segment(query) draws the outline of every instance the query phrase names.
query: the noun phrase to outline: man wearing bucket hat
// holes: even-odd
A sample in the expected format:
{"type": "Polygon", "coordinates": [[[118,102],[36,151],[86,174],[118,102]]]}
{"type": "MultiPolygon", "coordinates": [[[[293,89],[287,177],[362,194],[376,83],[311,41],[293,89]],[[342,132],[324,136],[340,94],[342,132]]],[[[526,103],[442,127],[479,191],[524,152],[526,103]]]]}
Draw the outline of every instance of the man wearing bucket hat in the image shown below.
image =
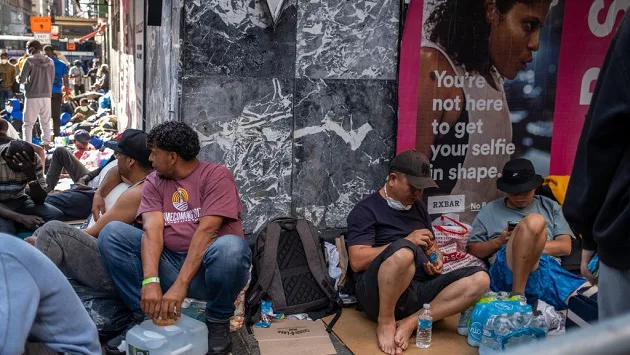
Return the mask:
{"type": "Polygon", "coordinates": [[[575,237],[562,213],[560,205],[548,198],[534,194],[536,189],[542,185],[543,179],[540,175],[536,174],[532,163],[526,159],[519,158],[507,162],[497,183],[498,189],[504,192],[506,196],[488,203],[478,214],[472,224],[473,230],[468,241],[468,249],[469,253],[482,259],[488,259],[491,265],[489,270],[492,290],[510,292],[514,295],[525,295],[530,304],[538,299],[542,300],[559,310],[567,309],[566,303],[571,295],[585,283],[584,279],[561,268],[559,256],[569,255],[571,251],[571,239],[575,237]]]}
{"type": "Polygon", "coordinates": [[[380,349],[386,354],[398,354],[407,349],[410,337],[417,326],[418,313],[425,303],[430,303],[434,321],[462,312],[477,300],[489,287],[489,277],[482,267],[467,267],[443,275],[441,254],[434,263],[430,263],[422,248],[434,242],[431,222],[426,206],[420,201],[424,189],[438,187],[430,175],[430,163],[424,155],[414,150],[410,150],[401,153],[394,158],[386,183],[382,188],[357,204],[347,218],[348,227],[347,240],[350,264],[355,274],[357,300],[362,309],[371,319],[378,321],[377,338],[380,349]]]}

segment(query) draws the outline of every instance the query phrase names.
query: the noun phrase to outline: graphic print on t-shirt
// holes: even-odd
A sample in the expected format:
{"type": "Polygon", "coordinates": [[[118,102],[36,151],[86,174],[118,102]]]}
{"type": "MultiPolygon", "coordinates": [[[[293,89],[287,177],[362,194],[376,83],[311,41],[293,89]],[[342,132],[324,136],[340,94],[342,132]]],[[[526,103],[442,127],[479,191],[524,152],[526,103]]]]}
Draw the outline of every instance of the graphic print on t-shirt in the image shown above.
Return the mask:
{"type": "Polygon", "coordinates": [[[167,225],[181,223],[197,223],[199,220],[201,207],[190,209],[189,201],[194,204],[195,202],[189,200],[189,195],[186,189],[179,186],[173,194],[171,198],[173,206],[178,212],[164,212],[164,220],[167,225]]]}
{"type": "Polygon", "coordinates": [[[177,188],[177,190],[173,193],[172,198],[173,206],[179,211],[186,211],[188,208],[188,194],[186,190],[182,188],[177,188]]]}

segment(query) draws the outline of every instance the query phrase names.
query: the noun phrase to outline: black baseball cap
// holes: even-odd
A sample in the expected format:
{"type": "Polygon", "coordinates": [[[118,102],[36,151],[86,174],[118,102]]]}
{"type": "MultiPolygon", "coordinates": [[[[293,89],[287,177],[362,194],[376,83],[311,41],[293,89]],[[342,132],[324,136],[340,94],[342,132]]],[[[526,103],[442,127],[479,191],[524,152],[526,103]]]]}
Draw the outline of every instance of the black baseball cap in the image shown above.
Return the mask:
{"type": "Polygon", "coordinates": [[[151,166],[149,159],[151,152],[147,145],[147,133],[141,130],[135,129],[128,129],[123,132],[118,141],[114,140],[111,140],[104,143],[105,147],[109,148],[118,153],[128,156],[146,166],[151,166]]]}
{"type": "Polygon", "coordinates": [[[508,161],[505,165],[502,171],[502,177],[497,180],[497,188],[502,191],[507,193],[516,194],[534,190],[541,186],[544,180],[542,176],[537,174],[531,161],[523,158],[519,158],[508,161]]]}
{"type": "Polygon", "coordinates": [[[423,154],[415,150],[408,150],[402,152],[396,156],[392,162],[391,170],[405,174],[410,184],[417,189],[435,188],[439,187],[431,177],[430,170],[430,163],[427,157],[423,154]]]}
{"type": "Polygon", "coordinates": [[[90,133],[85,130],[81,129],[78,129],[74,134],[74,140],[83,143],[89,143],[91,139],[90,133]]]}

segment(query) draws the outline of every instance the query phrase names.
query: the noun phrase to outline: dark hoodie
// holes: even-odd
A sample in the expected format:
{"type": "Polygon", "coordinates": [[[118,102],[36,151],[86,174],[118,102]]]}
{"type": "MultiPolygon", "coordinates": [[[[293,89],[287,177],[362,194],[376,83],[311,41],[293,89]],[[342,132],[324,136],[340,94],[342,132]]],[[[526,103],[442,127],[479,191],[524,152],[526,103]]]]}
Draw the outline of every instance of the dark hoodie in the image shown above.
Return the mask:
{"type": "Polygon", "coordinates": [[[563,210],[565,217],[572,227],[583,236],[583,247],[587,250],[597,250],[601,261],[608,266],[620,270],[630,270],[630,75],[630,13],[626,12],[623,20],[611,44],[599,75],[592,100],[579,141],[578,148],[563,210]]]}
{"type": "Polygon", "coordinates": [[[27,58],[18,77],[18,82],[25,85],[25,98],[50,98],[52,95],[52,87],[55,75],[54,68],[54,64],[52,60],[46,56],[40,53],[37,53],[27,58]]]}

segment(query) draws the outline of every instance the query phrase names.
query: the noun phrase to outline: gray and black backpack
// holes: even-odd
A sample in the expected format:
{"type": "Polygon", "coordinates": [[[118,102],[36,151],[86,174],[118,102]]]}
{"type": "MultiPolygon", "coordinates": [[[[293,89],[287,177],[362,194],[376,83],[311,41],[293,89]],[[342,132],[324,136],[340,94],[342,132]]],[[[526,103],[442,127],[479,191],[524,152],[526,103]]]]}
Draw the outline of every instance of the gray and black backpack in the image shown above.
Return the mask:
{"type": "Polygon", "coordinates": [[[336,313],[335,317],[327,327],[329,333],[341,314],[342,302],[334,287],[334,280],[329,276],[324,255],[323,243],[313,225],[308,221],[304,219],[286,217],[272,220],[267,225],[257,236],[253,257],[252,285],[248,291],[246,325],[251,326],[259,316],[260,302],[264,299],[271,300],[274,312],[287,314],[308,313],[313,319],[336,313]]]}

